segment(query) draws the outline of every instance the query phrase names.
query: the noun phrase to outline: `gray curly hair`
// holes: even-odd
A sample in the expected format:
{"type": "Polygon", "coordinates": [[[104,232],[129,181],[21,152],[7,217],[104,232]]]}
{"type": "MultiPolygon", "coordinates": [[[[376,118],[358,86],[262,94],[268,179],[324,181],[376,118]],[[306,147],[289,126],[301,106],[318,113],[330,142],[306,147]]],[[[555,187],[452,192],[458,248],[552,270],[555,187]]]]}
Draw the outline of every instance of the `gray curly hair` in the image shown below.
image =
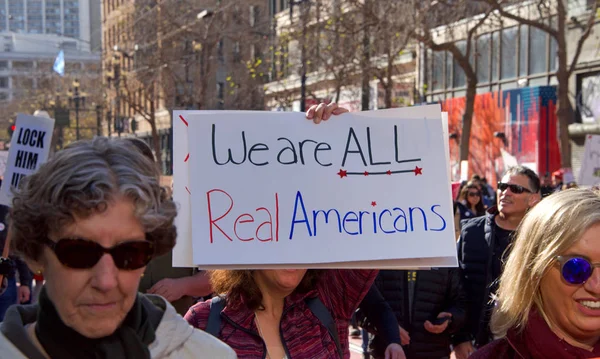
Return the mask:
{"type": "Polygon", "coordinates": [[[10,234],[15,250],[27,258],[36,261],[40,258],[45,238],[74,222],[75,215],[84,218],[107,209],[109,203],[119,196],[124,196],[134,203],[136,216],[140,221],[146,233],[146,239],[154,243],[155,255],[161,255],[168,252],[174,247],[176,239],[176,230],[174,220],[177,211],[174,203],[160,186],[158,167],[127,140],[97,137],[88,141],[78,141],[58,152],[34,174],[23,179],[20,191],[14,194],[10,220],[10,234]]]}

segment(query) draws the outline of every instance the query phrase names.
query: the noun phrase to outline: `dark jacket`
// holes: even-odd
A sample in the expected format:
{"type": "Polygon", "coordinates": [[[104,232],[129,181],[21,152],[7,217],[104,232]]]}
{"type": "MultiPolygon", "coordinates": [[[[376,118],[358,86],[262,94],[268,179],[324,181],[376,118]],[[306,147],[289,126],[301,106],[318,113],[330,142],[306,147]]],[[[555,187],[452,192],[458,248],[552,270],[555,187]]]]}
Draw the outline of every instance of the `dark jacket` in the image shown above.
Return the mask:
{"type": "MultiPolygon", "coordinates": [[[[19,258],[15,255],[10,254],[9,257],[11,260],[12,267],[10,272],[7,276],[7,278],[15,278],[17,271],[19,275],[19,283],[24,286],[31,288],[33,275],[24,261],[19,258]]],[[[10,209],[6,206],[0,204],[0,257],[2,253],[6,242],[8,227],[6,219],[10,209]]]]}
{"type": "MultiPolygon", "coordinates": [[[[382,294],[394,312],[400,325],[410,334],[410,345],[404,346],[407,359],[437,359],[449,356],[450,352],[451,335],[462,327],[465,321],[466,312],[465,307],[466,301],[458,269],[443,268],[441,269],[423,270],[417,271],[412,308],[412,313],[409,313],[409,295],[407,271],[401,270],[382,270],[376,279],[375,284],[382,294]],[[424,327],[425,321],[435,319],[440,312],[448,312],[452,314],[452,320],[445,332],[438,334],[429,333],[424,327]]],[[[376,334],[372,345],[375,357],[381,357],[385,348],[381,346],[380,340],[376,334]]]]}
{"type": "Polygon", "coordinates": [[[494,219],[497,214],[496,206],[487,210],[486,215],[462,222],[462,229],[458,244],[458,257],[459,265],[462,276],[462,281],[467,297],[467,322],[463,329],[454,336],[453,343],[458,344],[462,342],[473,340],[480,346],[488,343],[490,339],[489,322],[490,315],[486,312],[491,310],[490,299],[490,286],[496,278],[492,278],[492,260],[496,244],[494,219]]]}

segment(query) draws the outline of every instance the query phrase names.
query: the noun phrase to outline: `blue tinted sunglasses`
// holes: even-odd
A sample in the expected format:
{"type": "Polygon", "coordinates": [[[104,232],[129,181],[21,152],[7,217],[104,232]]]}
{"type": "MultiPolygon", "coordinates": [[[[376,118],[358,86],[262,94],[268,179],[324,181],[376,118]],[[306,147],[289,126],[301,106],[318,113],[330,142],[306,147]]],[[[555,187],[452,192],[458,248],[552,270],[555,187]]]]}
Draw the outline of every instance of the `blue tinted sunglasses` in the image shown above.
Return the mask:
{"type": "Polygon", "coordinates": [[[587,259],[580,256],[557,256],[556,259],[560,263],[561,273],[566,282],[575,285],[580,285],[585,283],[591,276],[595,267],[600,267],[600,263],[593,264],[587,259]]]}

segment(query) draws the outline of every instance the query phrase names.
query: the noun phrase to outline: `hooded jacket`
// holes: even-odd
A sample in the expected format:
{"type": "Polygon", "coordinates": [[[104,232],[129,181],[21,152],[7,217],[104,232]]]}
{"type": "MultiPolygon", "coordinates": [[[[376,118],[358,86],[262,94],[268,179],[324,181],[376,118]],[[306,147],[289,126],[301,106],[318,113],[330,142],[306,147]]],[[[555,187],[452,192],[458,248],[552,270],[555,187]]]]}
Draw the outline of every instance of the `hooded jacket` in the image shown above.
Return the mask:
{"type": "MultiPolygon", "coordinates": [[[[180,359],[213,358],[233,359],[237,357],[234,351],[225,344],[207,333],[193,328],[176,312],[175,308],[162,297],[153,295],[145,295],[158,309],[164,312],[162,319],[156,331],[156,340],[149,347],[152,358],[161,359],[180,359]]],[[[0,352],[2,358],[21,359],[36,359],[33,357],[27,356],[12,342],[8,339],[5,333],[11,327],[19,326],[23,327],[36,321],[38,307],[34,305],[28,306],[14,306],[10,308],[4,322],[0,323],[0,352]]],[[[21,339],[28,340],[26,337],[21,339]]],[[[31,347],[34,344],[30,342],[31,347]]]]}

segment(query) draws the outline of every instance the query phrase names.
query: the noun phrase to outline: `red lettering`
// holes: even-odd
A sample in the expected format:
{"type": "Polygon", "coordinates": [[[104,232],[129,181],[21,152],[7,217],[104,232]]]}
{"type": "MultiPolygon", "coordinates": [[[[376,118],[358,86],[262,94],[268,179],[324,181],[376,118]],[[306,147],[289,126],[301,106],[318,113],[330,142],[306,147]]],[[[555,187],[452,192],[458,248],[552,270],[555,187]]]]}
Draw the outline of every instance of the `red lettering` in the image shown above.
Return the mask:
{"type": "Polygon", "coordinates": [[[213,226],[217,228],[221,233],[231,241],[233,241],[231,237],[224,232],[216,223],[218,221],[227,216],[232,209],[234,203],[232,197],[226,192],[222,190],[218,189],[214,189],[207,192],[208,214],[209,218],[210,230],[210,243],[213,243],[213,226]],[[225,194],[229,198],[230,202],[229,207],[225,213],[219,217],[213,220],[212,210],[211,203],[211,194],[214,192],[219,192],[225,194]]]}
{"type": "MultiPolygon", "coordinates": [[[[260,207],[255,209],[256,213],[264,211],[268,214],[268,219],[258,225],[255,230],[255,237],[250,237],[246,238],[241,236],[239,232],[244,232],[240,225],[255,222],[255,218],[249,213],[243,213],[237,217],[233,223],[233,232],[236,238],[241,241],[246,242],[252,241],[256,238],[261,242],[272,242],[274,237],[276,242],[278,242],[279,236],[279,205],[278,194],[275,192],[275,229],[273,227],[273,219],[272,212],[266,207],[260,207]],[[267,225],[269,237],[261,238],[259,232],[267,225]],[[275,231],[275,236],[273,235],[273,231],[275,231]]],[[[228,235],[222,226],[229,227],[230,220],[225,220],[224,223],[218,224],[218,222],[226,217],[232,210],[234,206],[234,200],[226,191],[219,189],[213,189],[207,192],[208,215],[210,228],[209,229],[210,243],[214,243],[215,229],[221,232],[228,240],[233,242],[232,236],[228,235]],[[219,209],[228,207],[223,214],[215,214],[213,206],[219,209]],[[214,197],[218,193],[224,194],[227,197],[214,197]],[[215,202],[219,203],[216,206],[215,202]]]]}
{"type": "Polygon", "coordinates": [[[237,231],[237,227],[238,223],[242,224],[243,223],[250,223],[254,222],[254,218],[249,214],[248,213],[244,213],[237,218],[234,223],[234,232],[237,238],[242,241],[251,241],[255,238],[254,237],[246,238],[242,238],[238,235],[237,231]],[[247,217],[251,218],[247,220],[242,220],[241,221],[242,217],[247,217]]]}
{"type": "Polygon", "coordinates": [[[279,194],[275,193],[276,211],[276,231],[275,229],[276,242],[278,242],[279,234],[279,208],[278,199],[278,195],[279,194]]]}
{"type": "Polygon", "coordinates": [[[272,217],[270,212],[267,208],[263,207],[261,207],[256,209],[257,212],[262,210],[266,211],[269,217],[269,220],[262,223],[257,227],[255,235],[259,241],[264,242],[272,241],[273,239],[273,230],[272,217]],[[269,231],[270,235],[267,239],[263,239],[259,237],[259,232],[264,225],[269,225],[270,227],[269,231]]]}

